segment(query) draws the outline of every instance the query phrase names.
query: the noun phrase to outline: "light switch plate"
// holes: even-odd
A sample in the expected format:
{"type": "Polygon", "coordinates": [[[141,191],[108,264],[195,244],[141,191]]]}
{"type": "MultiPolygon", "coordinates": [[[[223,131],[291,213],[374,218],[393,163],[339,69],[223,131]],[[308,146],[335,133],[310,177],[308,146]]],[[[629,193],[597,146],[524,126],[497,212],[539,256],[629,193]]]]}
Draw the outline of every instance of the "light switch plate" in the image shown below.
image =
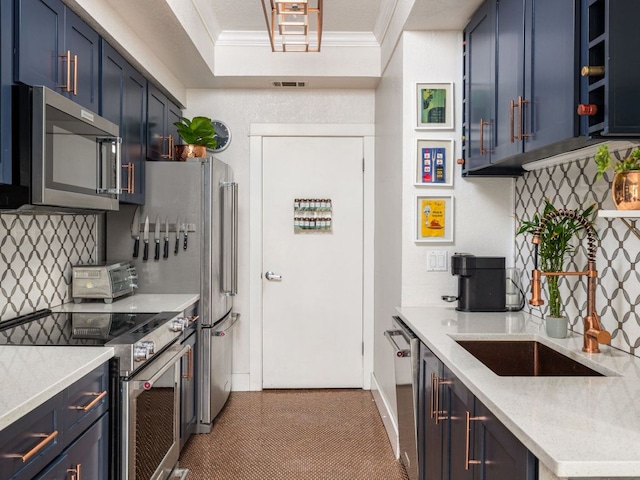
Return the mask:
{"type": "Polygon", "coordinates": [[[448,271],[448,252],[445,250],[431,250],[427,252],[427,271],[448,271]]]}

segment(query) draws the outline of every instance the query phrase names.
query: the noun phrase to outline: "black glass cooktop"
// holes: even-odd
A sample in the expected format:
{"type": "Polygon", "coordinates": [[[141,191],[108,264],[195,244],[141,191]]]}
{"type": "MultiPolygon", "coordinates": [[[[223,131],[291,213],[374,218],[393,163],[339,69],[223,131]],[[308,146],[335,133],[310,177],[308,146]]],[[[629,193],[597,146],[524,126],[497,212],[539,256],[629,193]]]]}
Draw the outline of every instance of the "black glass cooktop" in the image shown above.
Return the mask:
{"type": "Polygon", "coordinates": [[[47,345],[68,346],[101,346],[113,339],[125,333],[138,329],[148,328],[147,323],[158,313],[80,313],[52,312],[48,309],[39,312],[0,323],[0,345],[22,345],[43,346],[47,345]]]}

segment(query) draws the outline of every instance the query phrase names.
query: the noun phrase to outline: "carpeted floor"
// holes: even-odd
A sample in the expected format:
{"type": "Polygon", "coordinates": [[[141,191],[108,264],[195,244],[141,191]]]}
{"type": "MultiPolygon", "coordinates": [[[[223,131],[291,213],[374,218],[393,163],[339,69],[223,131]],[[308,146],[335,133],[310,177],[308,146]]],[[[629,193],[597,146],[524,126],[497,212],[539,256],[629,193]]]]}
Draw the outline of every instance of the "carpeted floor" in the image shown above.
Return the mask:
{"type": "Polygon", "coordinates": [[[233,392],[227,404],[219,416],[211,433],[192,436],[181,454],[179,466],[190,470],[188,480],[377,480],[408,480],[401,463],[395,460],[392,449],[370,392],[362,390],[268,390],[261,392],[233,392]]]}

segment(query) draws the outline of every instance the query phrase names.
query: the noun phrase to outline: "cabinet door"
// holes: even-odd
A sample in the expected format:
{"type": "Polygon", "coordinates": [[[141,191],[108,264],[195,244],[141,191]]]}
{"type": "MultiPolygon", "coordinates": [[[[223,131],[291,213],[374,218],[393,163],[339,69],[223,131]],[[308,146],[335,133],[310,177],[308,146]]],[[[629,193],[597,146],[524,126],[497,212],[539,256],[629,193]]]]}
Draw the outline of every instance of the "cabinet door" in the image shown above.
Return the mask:
{"type": "Polygon", "coordinates": [[[518,129],[524,128],[520,110],[526,108],[522,100],[524,93],[524,21],[525,9],[524,0],[501,0],[496,3],[495,15],[496,21],[495,53],[496,51],[495,68],[496,73],[495,82],[495,102],[496,106],[494,136],[493,140],[494,146],[490,162],[495,163],[505,158],[523,152],[523,143],[518,133],[518,129]]]}
{"type": "MultiPolygon", "coordinates": [[[[179,144],[183,143],[178,133],[177,127],[173,124],[178,121],[179,121],[182,116],[182,110],[176,105],[172,102],[168,100],[167,105],[168,110],[167,119],[168,124],[167,129],[168,135],[172,136],[174,144],[179,144]]],[[[170,153],[173,155],[173,152],[170,153]]]]}
{"type": "Polygon", "coordinates": [[[476,446],[473,458],[480,459],[480,464],[473,467],[476,471],[476,478],[496,480],[535,480],[536,459],[518,439],[500,422],[496,418],[480,401],[476,400],[475,411],[475,418],[482,419],[474,421],[476,446]]]}
{"type": "Polygon", "coordinates": [[[12,179],[11,146],[11,133],[12,129],[11,120],[11,94],[12,72],[12,30],[13,6],[12,2],[0,2],[0,184],[11,183],[12,179]]]}
{"type": "Polygon", "coordinates": [[[181,359],[181,411],[180,434],[180,445],[181,449],[193,432],[196,421],[196,376],[197,354],[197,344],[196,342],[197,336],[195,332],[183,343],[191,346],[191,353],[181,359]]]}
{"type": "Polygon", "coordinates": [[[525,120],[524,130],[530,135],[525,138],[525,151],[530,151],[556,143],[579,135],[579,121],[576,109],[579,102],[579,88],[580,76],[579,69],[579,2],[573,0],[558,2],[554,0],[528,0],[528,17],[530,17],[526,31],[526,78],[530,79],[527,87],[526,98],[527,102],[524,112],[525,120]]]}
{"type": "Polygon", "coordinates": [[[66,480],[70,478],[78,478],[96,480],[105,480],[109,477],[108,444],[109,433],[108,426],[108,414],[106,414],[75,441],[50,465],[35,478],[39,480],[66,480]]]}
{"type": "Polygon", "coordinates": [[[493,61],[494,39],[493,2],[487,1],[478,10],[465,30],[466,49],[465,68],[467,78],[465,95],[467,112],[465,116],[467,125],[465,145],[467,149],[464,167],[465,173],[490,164],[491,158],[492,140],[494,125],[494,78],[493,61]]]}
{"type": "Polygon", "coordinates": [[[154,161],[172,159],[169,153],[169,145],[167,127],[167,122],[168,100],[153,84],[148,84],[147,109],[147,159],[154,161]]]}
{"type": "MultiPolygon", "coordinates": [[[[99,35],[81,19],[70,10],[66,8],[65,29],[65,43],[63,55],[70,51],[72,62],[70,71],[71,79],[67,83],[71,87],[69,92],[63,92],[68,98],[97,113],[99,108],[98,96],[99,74],[99,35]]],[[[62,78],[67,79],[67,72],[63,73],[62,78]]]]}
{"type": "Polygon", "coordinates": [[[420,363],[418,413],[416,421],[418,426],[418,460],[420,467],[420,478],[424,480],[443,480],[442,460],[443,456],[443,432],[444,418],[439,412],[442,401],[437,382],[442,379],[442,362],[422,343],[420,349],[420,363]]]}
{"type": "Polygon", "coordinates": [[[15,4],[16,12],[17,37],[16,48],[16,63],[15,80],[30,85],[44,85],[60,93],[60,71],[62,67],[62,60],[60,56],[64,50],[63,38],[65,7],[60,0],[16,0],[15,4]]]}
{"type": "Polygon", "coordinates": [[[122,184],[123,192],[120,196],[120,203],[144,204],[144,189],[146,106],[146,80],[118,53],[108,43],[103,40],[102,51],[101,78],[101,115],[119,125],[122,139],[122,184]]]}
{"type": "Polygon", "coordinates": [[[467,412],[471,416],[474,411],[474,397],[462,383],[445,365],[443,378],[439,383],[444,406],[440,413],[444,420],[444,444],[447,449],[443,458],[444,470],[444,478],[450,480],[473,480],[475,465],[468,464],[467,460],[474,460],[467,454],[473,451],[473,440],[467,427],[467,412]]]}

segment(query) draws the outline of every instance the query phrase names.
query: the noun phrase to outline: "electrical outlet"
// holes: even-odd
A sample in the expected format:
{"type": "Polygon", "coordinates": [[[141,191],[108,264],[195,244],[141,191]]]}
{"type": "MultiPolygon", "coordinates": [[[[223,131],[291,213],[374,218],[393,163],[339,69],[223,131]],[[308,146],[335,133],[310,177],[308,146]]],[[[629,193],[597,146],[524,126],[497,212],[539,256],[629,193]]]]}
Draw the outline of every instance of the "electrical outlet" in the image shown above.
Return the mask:
{"type": "Polygon", "coordinates": [[[448,252],[445,250],[431,250],[427,252],[427,271],[448,271],[448,252]]]}

